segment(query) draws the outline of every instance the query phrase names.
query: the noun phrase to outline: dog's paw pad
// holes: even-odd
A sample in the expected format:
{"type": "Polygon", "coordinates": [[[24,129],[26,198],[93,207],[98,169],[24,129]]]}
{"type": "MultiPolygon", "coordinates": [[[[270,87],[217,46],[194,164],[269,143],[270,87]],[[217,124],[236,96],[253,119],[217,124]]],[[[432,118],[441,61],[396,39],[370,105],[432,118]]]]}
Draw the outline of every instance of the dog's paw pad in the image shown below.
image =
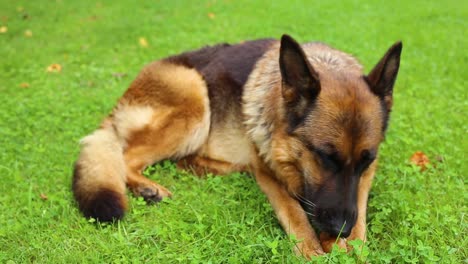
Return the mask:
{"type": "Polygon", "coordinates": [[[133,190],[133,193],[137,196],[143,197],[143,198],[147,203],[152,204],[160,202],[163,198],[170,197],[173,195],[165,188],[161,186],[139,186],[133,190]]]}

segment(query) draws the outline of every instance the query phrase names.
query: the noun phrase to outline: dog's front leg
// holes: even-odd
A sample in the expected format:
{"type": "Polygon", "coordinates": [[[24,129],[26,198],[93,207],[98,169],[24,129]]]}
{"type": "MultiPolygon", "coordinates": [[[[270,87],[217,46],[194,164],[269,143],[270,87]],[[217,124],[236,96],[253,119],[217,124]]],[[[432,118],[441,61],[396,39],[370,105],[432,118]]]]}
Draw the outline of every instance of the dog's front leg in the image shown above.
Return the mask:
{"type": "Polygon", "coordinates": [[[305,212],[297,201],[291,197],[285,187],[272,176],[272,172],[264,166],[256,166],[255,171],[255,177],[257,182],[261,189],[266,195],[274,210],[280,223],[288,235],[292,235],[299,241],[296,245],[295,250],[296,254],[301,254],[307,258],[318,255],[324,254],[322,248],[315,232],[312,228],[305,212]]]}
{"type": "Polygon", "coordinates": [[[366,217],[368,197],[371,187],[377,165],[377,161],[374,161],[364,174],[361,177],[358,188],[357,202],[358,214],[356,223],[352,230],[350,235],[348,238],[349,242],[350,240],[361,239],[362,241],[366,241],[366,217]]]}

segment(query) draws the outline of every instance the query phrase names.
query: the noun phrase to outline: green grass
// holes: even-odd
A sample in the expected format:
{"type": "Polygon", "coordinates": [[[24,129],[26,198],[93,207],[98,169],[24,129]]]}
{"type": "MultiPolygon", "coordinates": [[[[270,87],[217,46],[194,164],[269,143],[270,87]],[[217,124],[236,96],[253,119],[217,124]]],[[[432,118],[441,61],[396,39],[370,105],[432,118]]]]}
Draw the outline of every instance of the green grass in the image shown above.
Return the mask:
{"type": "Polygon", "coordinates": [[[252,178],[242,175],[199,179],[175,170],[173,164],[165,163],[148,170],[150,177],[159,181],[174,193],[174,199],[155,206],[147,206],[140,200],[131,197],[129,214],[120,223],[102,226],[90,223],[78,213],[70,191],[72,165],[78,154],[78,140],[95,129],[144,64],[152,60],[182,51],[222,41],[234,42],[262,37],[277,37],[286,32],[302,41],[319,40],[354,54],[370,69],[394,41],[401,39],[404,43],[401,69],[395,89],[395,104],[387,139],[381,149],[381,161],[369,204],[369,240],[359,257],[336,251],[318,260],[329,263],[351,263],[367,261],[374,263],[467,263],[467,192],[465,187],[468,171],[466,163],[467,143],[467,29],[468,5],[462,1],[254,1],[99,1],[23,1],[0,0],[0,25],[8,29],[0,36],[0,263],[126,263],[130,262],[173,263],[298,263],[305,261],[292,254],[291,243],[278,224],[270,206],[252,178]],[[422,173],[407,161],[416,150],[425,151],[434,165],[422,173]],[[46,73],[46,67],[57,62],[63,67],[60,73],[46,73]],[[148,48],[141,47],[137,41],[141,36],[148,40],[148,48]],[[26,30],[32,31],[32,37],[24,36],[26,30]],[[30,84],[27,88],[20,87],[22,83],[30,84]]]}

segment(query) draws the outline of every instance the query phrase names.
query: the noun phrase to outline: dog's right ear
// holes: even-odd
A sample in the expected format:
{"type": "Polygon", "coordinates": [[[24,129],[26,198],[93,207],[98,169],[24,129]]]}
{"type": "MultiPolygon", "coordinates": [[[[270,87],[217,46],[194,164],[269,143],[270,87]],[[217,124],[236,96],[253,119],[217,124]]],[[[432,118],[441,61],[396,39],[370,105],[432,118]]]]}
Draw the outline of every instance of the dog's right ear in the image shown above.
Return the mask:
{"type": "Polygon", "coordinates": [[[293,38],[288,35],[283,35],[281,39],[280,56],[279,62],[283,85],[283,96],[287,102],[295,101],[299,95],[307,99],[315,99],[320,91],[320,84],[318,75],[308,61],[304,52],[300,46],[293,38]]]}
{"type": "Polygon", "coordinates": [[[310,64],[304,52],[298,43],[294,39],[287,35],[282,35],[281,42],[279,63],[282,79],[282,95],[288,109],[288,119],[295,123],[299,122],[304,113],[305,110],[309,103],[316,99],[320,91],[320,84],[319,77],[317,73],[310,64]]]}

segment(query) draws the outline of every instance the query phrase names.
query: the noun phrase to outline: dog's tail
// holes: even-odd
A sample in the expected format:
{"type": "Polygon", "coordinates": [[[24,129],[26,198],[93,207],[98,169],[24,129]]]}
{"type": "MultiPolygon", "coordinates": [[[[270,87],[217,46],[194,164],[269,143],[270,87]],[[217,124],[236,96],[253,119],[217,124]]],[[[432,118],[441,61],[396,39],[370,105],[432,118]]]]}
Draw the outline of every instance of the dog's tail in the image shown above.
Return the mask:
{"type": "Polygon", "coordinates": [[[75,164],[72,187],[73,193],[80,209],[85,216],[94,218],[99,221],[106,222],[121,219],[127,208],[127,199],[125,193],[125,185],[126,171],[123,153],[123,146],[111,123],[105,121],[101,128],[95,131],[81,140],[81,152],[79,158],[75,164]]]}

